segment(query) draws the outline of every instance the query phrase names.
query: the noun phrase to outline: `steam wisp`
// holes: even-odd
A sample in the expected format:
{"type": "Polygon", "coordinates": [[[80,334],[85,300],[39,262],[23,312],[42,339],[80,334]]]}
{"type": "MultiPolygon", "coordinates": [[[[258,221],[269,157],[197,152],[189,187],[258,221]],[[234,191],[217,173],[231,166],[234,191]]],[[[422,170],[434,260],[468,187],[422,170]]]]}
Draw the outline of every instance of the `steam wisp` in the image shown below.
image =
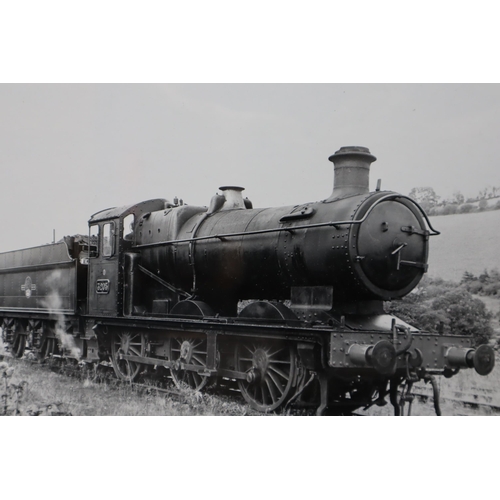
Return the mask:
{"type": "Polygon", "coordinates": [[[62,273],[59,269],[52,272],[45,282],[46,285],[49,292],[46,297],[41,301],[42,305],[48,309],[51,315],[56,318],[55,335],[63,349],[69,351],[73,358],[80,359],[81,355],[81,350],[76,345],[73,336],[66,332],[66,323],[64,315],[61,312],[63,302],[58,291],[58,284],[62,277],[62,273]]]}

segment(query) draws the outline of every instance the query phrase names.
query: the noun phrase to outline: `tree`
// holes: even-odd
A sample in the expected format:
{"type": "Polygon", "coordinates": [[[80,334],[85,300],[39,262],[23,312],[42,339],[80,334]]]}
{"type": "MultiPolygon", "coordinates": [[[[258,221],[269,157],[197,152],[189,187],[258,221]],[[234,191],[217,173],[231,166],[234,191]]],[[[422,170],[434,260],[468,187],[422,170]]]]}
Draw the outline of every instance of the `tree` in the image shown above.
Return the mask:
{"type": "Polygon", "coordinates": [[[488,208],[488,203],[486,199],[481,199],[479,202],[479,210],[482,211],[486,210],[487,206],[488,208]]]}
{"type": "Polygon", "coordinates": [[[440,197],[437,195],[432,187],[417,187],[410,190],[409,197],[413,199],[422,206],[423,210],[428,210],[433,207],[436,206],[440,197]]]}
{"type": "Polygon", "coordinates": [[[459,191],[455,191],[453,194],[452,201],[452,203],[461,204],[462,204],[465,202],[465,198],[463,194],[459,191]]]}
{"type": "Polygon", "coordinates": [[[461,284],[474,281],[478,278],[473,274],[467,271],[465,271],[461,280],[460,283],[461,284]]]}

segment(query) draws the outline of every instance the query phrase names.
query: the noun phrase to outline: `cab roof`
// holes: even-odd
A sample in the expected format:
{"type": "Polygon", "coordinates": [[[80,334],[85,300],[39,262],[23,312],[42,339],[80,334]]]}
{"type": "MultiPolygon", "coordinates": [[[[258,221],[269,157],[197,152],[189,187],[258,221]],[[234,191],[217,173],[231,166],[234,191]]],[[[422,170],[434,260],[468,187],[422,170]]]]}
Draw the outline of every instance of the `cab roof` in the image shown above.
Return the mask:
{"type": "Polygon", "coordinates": [[[122,218],[132,213],[137,217],[138,217],[145,213],[162,210],[172,205],[167,199],[152,199],[150,200],[144,201],[137,204],[123,206],[121,207],[115,207],[106,209],[93,214],[89,220],[89,225],[98,222],[106,220],[110,220],[118,218],[122,218]]]}

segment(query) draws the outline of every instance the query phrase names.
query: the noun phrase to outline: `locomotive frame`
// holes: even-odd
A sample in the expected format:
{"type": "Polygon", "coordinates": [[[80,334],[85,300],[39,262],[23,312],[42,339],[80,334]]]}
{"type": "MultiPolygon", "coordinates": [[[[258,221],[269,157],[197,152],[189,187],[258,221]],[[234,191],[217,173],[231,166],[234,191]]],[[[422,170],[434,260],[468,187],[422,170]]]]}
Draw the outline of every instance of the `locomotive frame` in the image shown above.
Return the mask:
{"type": "Polygon", "coordinates": [[[271,209],[253,209],[251,202],[241,196],[242,187],[224,186],[207,207],[196,207],[155,199],[133,205],[100,211],[89,219],[89,237],[67,237],[60,243],[0,254],[0,312],[4,339],[15,357],[21,357],[28,346],[43,359],[58,353],[94,363],[111,359],[117,377],[132,382],[142,371],[167,369],[177,386],[187,385],[195,390],[226,380],[235,381],[248,404],[260,411],[276,411],[291,405],[313,406],[318,414],[349,414],[359,408],[384,403],[387,396],[399,415],[398,387],[422,379],[432,382],[436,392],[435,375],[451,376],[463,368],[473,368],[483,376],[494,368],[494,351],[488,346],[473,347],[471,338],[422,332],[383,311],[383,301],[401,298],[416,286],[427,268],[428,237],[436,234],[425,213],[412,199],[394,192],[368,191],[369,164],[376,159],[363,147],[342,148],[329,158],[336,165],[333,195],[321,202],[271,209]]]}

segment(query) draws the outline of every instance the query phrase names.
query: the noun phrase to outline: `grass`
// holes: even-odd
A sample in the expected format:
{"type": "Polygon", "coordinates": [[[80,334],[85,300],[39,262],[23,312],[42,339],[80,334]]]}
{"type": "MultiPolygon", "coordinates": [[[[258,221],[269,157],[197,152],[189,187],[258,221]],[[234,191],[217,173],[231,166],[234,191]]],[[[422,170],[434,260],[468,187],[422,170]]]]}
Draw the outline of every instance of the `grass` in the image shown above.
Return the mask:
{"type": "MultiPolygon", "coordinates": [[[[95,377],[95,372],[77,372],[65,371],[59,373],[50,369],[47,365],[33,364],[28,361],[5,358],[0,364],[0,396],[9,393],[8,405],[4,408],[4,398],[1,399],[0,415],[27,415],[56,416],[61,415],[84,416],[261,416],[238,399],[238,395],[228,396],[209,392],[200,393],[187,389],[180,391],[180,397],[157,392],[153,385],[147,390],[118,382],[109,373],[95,377]],[[5,390],[6,382],[11,389],[5,390]]],[[[458,399],[495,404],[500,407],[500,371],[497,367],[490,375],[483,377],[471,370],[463,370],[450,379],[437,377],[441,395],[441,406],[443,415],[499,415],[498,411],[484,407],[464,406],[451,400],[458,399]]],[[[416,386],[420,392],[427,394],[427,402],[416,398],[412,410],[412,415],[425,416],[434,414],[431,386],[420,382],[416,386]]],[[[366,411],[358,410],[359,414],[375,416],[393,415],[393,407],[389,403],[383,407],[373,407],[366,411]]],[[[497,366],[500,361],[497,356],[497,366]]]]}
{"type": "MultiPolygon", "coordinates": [[[[67,376],[72,373],[59,373],[52,371],[46,366],[6,357],[2,363],[4,371],[8,370],[10,374],[7,380],[10,387],[24,386],[21,400],[16,399],[15,395],[9,396],[8,415],[18,414],[23,415],[62,415],[85,416],[192,416],[200,415],[209,416],[232,416],[259,415],[246,405],[224,395],[195,392],[189,389],[180,391],[180,396],[166,395],[155,390],[153,386],[148,390],[127,384],[120,383],[112,377],[102,376],[96,378],[95,374],[87,372],[83,375],[67,376]]],[[[0,394],[10,391],[0,390],[0,394]]]]}

